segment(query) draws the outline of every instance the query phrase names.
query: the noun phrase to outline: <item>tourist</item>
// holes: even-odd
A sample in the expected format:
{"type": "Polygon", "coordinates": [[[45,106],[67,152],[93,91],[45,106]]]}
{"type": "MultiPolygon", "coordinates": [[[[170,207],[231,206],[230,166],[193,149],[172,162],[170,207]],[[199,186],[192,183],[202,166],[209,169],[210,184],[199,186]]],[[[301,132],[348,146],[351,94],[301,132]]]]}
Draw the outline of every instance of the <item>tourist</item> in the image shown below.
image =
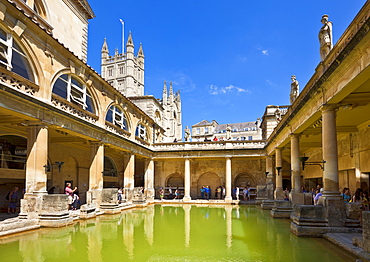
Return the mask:
{"type": "Polygon", "coordinates": [[[225,186],[222,186],[222,199],[224,199],[226,195],[226,190],[225,186]]]}
{"type": "Polygon", "coordinates": [[[301,186],[301,193],[307,193],[307,192],[304,187],[305,186],[301,186]]]}
{"type": "Polygon", "coordinates": [[[219,186],[216,191],[217,191],[218,198],[221,199],[222,199],[222,186],[219,186]]]}
{"type": "Polygon", "coordinates": [[[349,188],[345,187],[344,186],[343,193],[341,195],[345,203],[346,202],[350,202],[351,198],[350,191],[349,193],[349,188]]]}
{"type": "Polygon", "coordinates": [[[174,200],[177,199],[179,199],[180,193],[178,188],[176,188],[175,192],[175,196],[174,200]]]}
{"type": "Polygon", "coordinates": [[[353,197],[352,198],[352,202],[354,202],[361,203],[362,205],[363,195],[363,190],[361,188],[357,188],[355,192],[353,197]]]}
{"type": "Polygon", "coordinates": [[[18,200],[18,187],[14,187],[13,186],[12,191],[9,192],[8,200],[9,200],[8,210],[8,214],[13,213],[13,215],[16,211],[18,200]]]}
{"type": "Polygon", "coordinates": [[[200,189],[201,197],[201,199],[204,199],[205,192],[205,188],[203,185],[200,189]]]}
{"type": "Polygon", "coordinates": [[[75,191],[73,195],[72,208],[72,210],[77,210],[79,208],[80,204],[80,200],[78,191],[75,191]]]}
{"type": "Polygon", "coordinates": [[[247,187],[244,187],[243,192],[244,201],[248,201],[246,200],[249,199],[249,191],[247,187]]]}
{"type": "Polygon", "coordinates": [[[206,186],[205,189],[205,196],[208,201],[210,198],[210,190],[209,186],[206,186]]]}
{"type": "Polygon", "coordinates": [[[118,204],[121,204],[122,200],[123,191],[121,186],[118,190],[117,195],[118,204]]]}
{"type": "Polygon", "coordinates": [[[175,139],[174,137],[174,141],[172,142],[177,143],[178,142],[176,137],[175,139]]]}
{"type": "Polygon", "coordinates": [[[314,199],[314,205],[318,205],[318,202],[324,191],[323,187],[322,189],[321,187],[319,191],[317,191],[317,192],[314,199]]]}
{"type": "Polygon", "coordinates": [[[163,201],[164,193],[164,189],[161,187],[159,191],[160,200],[163,201]]]}
{"type": "Polygon", "coordinates": [[[236,200],[240,200],[239,199],[240,190],[239,187],[236,187],[235,190],[236,200]]]}
{"type": "Polygon", "coordinates": [[[77,188],[76,186],[72,191],[71,187],[71,183],[66,183],[65,194],[68,195],[68,200],[69,210],[72,209],[73,197],[74,192],[78,189],[77,188]]]}
{"type": "Polygon", "coordinates": [[[218,138],[215,136],[213,139],[213,141],[218,141],[218,138]]]}
{"type": "Polygon", "coordinates": [[[284,199],[285,201],[289,201],[289,190],[287,187],[284,191],[284,199]]]}
{"type": "Polygon", "coordinates": [[[168,191],[169,195],[169,199],[172,199],[173,195],[172,188],[170,185],[168,191]]]}

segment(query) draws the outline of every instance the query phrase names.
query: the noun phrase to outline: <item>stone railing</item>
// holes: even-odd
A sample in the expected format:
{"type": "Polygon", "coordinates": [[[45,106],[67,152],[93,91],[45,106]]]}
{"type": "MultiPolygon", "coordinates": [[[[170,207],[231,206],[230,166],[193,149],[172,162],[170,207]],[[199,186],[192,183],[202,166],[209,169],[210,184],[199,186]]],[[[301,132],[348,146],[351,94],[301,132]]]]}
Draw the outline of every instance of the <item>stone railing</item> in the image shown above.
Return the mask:
{"type": "Polygon", "coordinates": [[[81,108],[74,104],[69,102],[62,98],[54,94],[53,93],[51,101],[54,106],[77,117],[82,119],[91,123],[96,123],[98,119],[99,118],[95,115],[81,108]]]}
{"type": "Polygon", "coordinates": [[[105,126],[108,131],[116,134],[123,137],[128,138],[130,137],[130,132],[127,131],[122,129],[111,123],[106,121],[105,124],[105,126]]]}
{"type": "Polygon", "coordinates": [[[167,143],[153,144],[152,149],[156,151],[173,151],[196,150],[217,150],[240,149],[263,149],[265,145],[265,141],[257,140],[246,141],[226,141],[204,142],[187,142],[167,143]]]}
{"type": "Polygon", "coordinates": [[[0,67],[0,83],[17,90],[33,96],[39,91],[39,86],[37,85],[25,78],[5,69],[6,68],[0,67]]]}

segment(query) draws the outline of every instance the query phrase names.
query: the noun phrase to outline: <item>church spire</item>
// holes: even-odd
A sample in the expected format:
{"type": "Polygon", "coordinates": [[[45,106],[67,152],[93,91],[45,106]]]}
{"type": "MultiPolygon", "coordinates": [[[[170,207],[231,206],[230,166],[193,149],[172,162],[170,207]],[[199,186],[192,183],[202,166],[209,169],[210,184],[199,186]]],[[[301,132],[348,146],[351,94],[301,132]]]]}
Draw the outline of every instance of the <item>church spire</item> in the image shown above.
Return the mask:
{"type": "Polygon", "coordinates": [[[143,50],[142,43],[140,43],[140,47],[138,53],[138,57],[140,58],[144,58],[144,54],[143,50]]]}
{"type": "Polygon", "coordinates": [[[106,59],[109,55],[109,52],[107,43],[106,38],[104,38],[104,42],[102,47],[101,52],[102,59],[106,59]]]}
{"type": "Polygon", "coordinates": [[[164,81],[163,92],[162,97],[162,101],[163,105],[166,105],[167,103],[167,88],[166,81],[164,81]]]}
{"type": "Polygon", "coordinates": [[[132,37],[132,33],[130,31],[129,33],[128,39],[126,45],[126,49],[127,51],[127,47],[132,47],[133,49],[134,45],[132,37]]]}

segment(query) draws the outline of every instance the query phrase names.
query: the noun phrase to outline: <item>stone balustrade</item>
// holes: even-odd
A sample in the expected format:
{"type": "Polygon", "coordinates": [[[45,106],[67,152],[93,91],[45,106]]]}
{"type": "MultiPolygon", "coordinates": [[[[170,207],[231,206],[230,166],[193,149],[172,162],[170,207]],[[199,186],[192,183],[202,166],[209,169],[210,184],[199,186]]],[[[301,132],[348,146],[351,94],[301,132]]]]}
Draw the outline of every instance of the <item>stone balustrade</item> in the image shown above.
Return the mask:
{"type": "Polygon", "coordinates": [[[187,142],[165,143],[154,144],[150,147],[155,151],[169,151],[204,150],[217,150],[240,149],[263,149],[265,145],[265,142],[260,140],[251,140],[246,141],[223,141],[201,142],[187,142]]]}

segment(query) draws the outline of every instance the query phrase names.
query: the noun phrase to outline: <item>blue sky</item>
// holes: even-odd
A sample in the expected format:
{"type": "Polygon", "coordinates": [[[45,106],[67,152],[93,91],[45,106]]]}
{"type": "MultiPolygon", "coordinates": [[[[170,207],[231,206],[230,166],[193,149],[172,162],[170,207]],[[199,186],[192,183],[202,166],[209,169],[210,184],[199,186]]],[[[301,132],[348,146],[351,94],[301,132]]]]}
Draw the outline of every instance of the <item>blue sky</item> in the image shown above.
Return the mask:
{"type": "Polygon", "coordinates": [[[142,42],[145,56],[145,94],[153,95],[158,98],[162,98],[163,81],[172,81],[174,90],[180,90],[182,99],[183,127],[192,125],[205,119],[210,121],[214,119],[220,124],[254,121],[263,115],[266,105],[289,105],[290,79],[292,74],[296,75],[302,89],[312,75],[320,60],[318,34],[321,24],[321,15],[328,14],[333,24],[334,45],[367,0],[327,0],[323,1],[263,0],[258,1],[240,0],[107,0],[90,0],[89,2],[97,17],[89,21],[88,64],[100,73],[100,50],[106,37],[111,56],[117,47],[121,53],[122,39],[122,28],[119,19],[125,20],[125,41],[131,30],[136,52],[142,42]]]}

